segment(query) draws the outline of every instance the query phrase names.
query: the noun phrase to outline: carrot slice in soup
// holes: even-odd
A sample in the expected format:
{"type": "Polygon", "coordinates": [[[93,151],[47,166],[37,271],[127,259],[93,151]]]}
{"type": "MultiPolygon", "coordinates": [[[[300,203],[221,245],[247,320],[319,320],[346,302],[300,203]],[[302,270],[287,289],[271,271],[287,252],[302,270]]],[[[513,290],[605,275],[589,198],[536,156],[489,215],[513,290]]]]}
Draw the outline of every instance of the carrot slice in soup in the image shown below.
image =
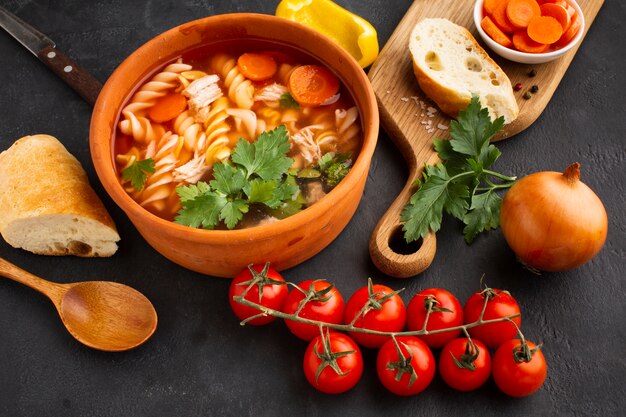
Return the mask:
{"type": "Polygon", "coordinates": [[[187,101],[185,97],[178,93],[171,93],[159,98],[149,110],[148,115],[151,120],[158,123],[162,123],[173,119],[182,113],[187,108],[187,101]]]}
{"type": "Polygon", "coordinates": [[[536,42],[544,44],[551,44],[559,40],[563,33],[563,28],[559,22],[555,18],[548,16],[534,16],[528,24],[527,32],[529,37],[536,42]]]}
{"type": "Polygon", "coordinates": [[[490,37],[496,42],[501,45],[509,48],[512,46],[512,42],[510,38],[503,32],[502,32],[489,16],[485,16],[481,22],[481,27],[487,34],[490,37]]]}
{"type": "Polygon", "coordinates": [[[550,45],[538,43],[531,39],[528,35],[526,30],[520,30],[515,32],[512,38],[512,41],[515,48],[521,52],[530,53],[541,53],[546,52],[550,45]]]}
{"type": "Polygon", "coordinates": [[[519,29],[526,28],[533,17],[541,15],[541,10],[539,4],[534,0],[509,0],[506,10],[506,15],[512,25],[519,29]]]}
{"type": "Polygon", "coordinates": [[[568,28],[563,34],[559,40],[553,45],[557,47],[561,48],[569,44],[576,35],[580,29],[582,25],[582,20],[577,13],[573,15],[568,28]]]}
{"type": "Polygon", "coordinates": [[[339,79],[329,70],[323,66],[315,65],[303,65],[293,70],[289,78],[288,87],[293,98],[300,104],[306,106],[317,106],[323,103],[337,93],[339,89],[339,79]]]}
{"type": "Polygon", "coordinates": [[[268,54],[254,53],[244,53],[239,57],[237,62],[239,71],[247,78],[254,81],[262,81],[270,78],[277,72],[277,65],[275,59],[268,54]]]}
{"type": "Polygon", "coordinates": [[[564,31],[569,27],[570,20],[570,16],[565,8],[559,5],[551,3],[547,3],[540,6],[542,16],[549,16],[555,18],[561,25],[564,31]]]}
{"type": "Polygon", "coordinates": [[[497,6],[494,11],[492,15],[493,20],[496,24],[504,33],[508,34],[512,34],[517,29],[511,23],[506,15],[506,9],[508,4],[508,0],[502,0],[497,6]]]}

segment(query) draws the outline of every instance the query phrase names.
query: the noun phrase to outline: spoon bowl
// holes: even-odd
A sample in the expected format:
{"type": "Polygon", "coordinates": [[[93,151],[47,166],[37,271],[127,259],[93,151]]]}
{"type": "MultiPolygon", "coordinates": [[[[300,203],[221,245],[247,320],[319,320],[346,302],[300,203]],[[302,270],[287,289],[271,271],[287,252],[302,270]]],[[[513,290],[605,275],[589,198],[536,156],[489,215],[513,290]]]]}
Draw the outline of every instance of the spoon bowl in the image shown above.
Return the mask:
{"type": "Polygon", "coordinates": [[[141,345],[152,335],[156,328],[157,316],[152,304],[144,295],[132,288],[115,282],[98,281],[76,283],[70,287],[64,295],[58,310],[62,320],[69,332],[78,340],[84,344],[93,348],[110,351],[123,351],[141,345]]]}
{"type": "Polygon", "coordinates": [[[48,296],[55,305],[63,323],[71,335],[85,345],[102,351],[122,351],[131,349],[144,343],[154,332],[158,321],[156,312],[150,301],[142,294],[133,288],[116,282],[100,281],[93,281],[64,284],[50,282],[31,274],[0,258],[0,275],[29,286],[48,296]]]}

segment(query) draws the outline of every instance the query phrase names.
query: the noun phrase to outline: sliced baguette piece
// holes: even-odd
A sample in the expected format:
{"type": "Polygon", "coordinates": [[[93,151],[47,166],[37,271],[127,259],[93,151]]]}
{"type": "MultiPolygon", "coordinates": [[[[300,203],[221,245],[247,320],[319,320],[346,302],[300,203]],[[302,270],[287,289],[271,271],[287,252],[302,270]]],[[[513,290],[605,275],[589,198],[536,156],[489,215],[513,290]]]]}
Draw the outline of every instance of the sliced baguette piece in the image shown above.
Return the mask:
{"type": "Polygon", "coordinates": [[[117,242],[120,238],[113,222],[99,198],[90,186],[85,172],[77,159],[69,153],[57,139],[48,135],[33,135],[19,139],[7,150],[0,154],[0,232],[7,243],[14,247],[21,248],[37,254],[50,255],[74,255],[83,257],[112,256],[117,250],[117,242]]]}
{"type": "Polygon", "coordinates": [[[468,30],[445,19],[429,18],[418,22],[412,32],[409,44],[413,62],[413,69],[419,85],[423,92],[435,102],[443,112],[453,117],[457,116],[459,111],[464,109],[469,105],[472,95],[478,95],[482,107],[487,107],[492,119],[503,116],[506,123],[510,123],[518,116],[519,110],[509,78],[476,41],[468,30]]]}

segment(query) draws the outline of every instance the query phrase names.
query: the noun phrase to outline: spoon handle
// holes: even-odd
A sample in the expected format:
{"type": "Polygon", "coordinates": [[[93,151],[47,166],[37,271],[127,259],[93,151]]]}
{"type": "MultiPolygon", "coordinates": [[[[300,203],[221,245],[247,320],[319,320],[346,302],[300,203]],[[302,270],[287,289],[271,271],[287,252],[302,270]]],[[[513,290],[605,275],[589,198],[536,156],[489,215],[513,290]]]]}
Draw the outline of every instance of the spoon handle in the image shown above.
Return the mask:
{"type": "Polygon", "coordinates": [[[47,281],[24,270],[1,258],[0,259],[0,275],[25,285],[38,291],[46,295],[58,306],[63,295],[66,290],[65,285],[47,281]]]}

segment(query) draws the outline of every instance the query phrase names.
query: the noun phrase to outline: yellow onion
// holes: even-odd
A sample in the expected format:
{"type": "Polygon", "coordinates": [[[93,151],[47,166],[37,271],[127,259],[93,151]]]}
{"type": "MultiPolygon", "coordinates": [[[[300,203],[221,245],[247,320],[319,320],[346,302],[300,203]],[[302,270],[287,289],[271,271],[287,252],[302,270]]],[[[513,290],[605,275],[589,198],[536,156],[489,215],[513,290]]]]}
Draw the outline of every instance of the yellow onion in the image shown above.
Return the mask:
{"type": "Polygon", "coordinates": [[[501,207],[500,222],[504,236],[508,244],[523,263],[530,267],[545,271],[562,271],[578,267],[593,258],[601,249],[606,239],[608,224],[606,211],[600,199],[589,187],[580,181],[580,163],[574,163],[562,173],[554,172],[538,172],[522,178],[506,193],[501,207]]]}

